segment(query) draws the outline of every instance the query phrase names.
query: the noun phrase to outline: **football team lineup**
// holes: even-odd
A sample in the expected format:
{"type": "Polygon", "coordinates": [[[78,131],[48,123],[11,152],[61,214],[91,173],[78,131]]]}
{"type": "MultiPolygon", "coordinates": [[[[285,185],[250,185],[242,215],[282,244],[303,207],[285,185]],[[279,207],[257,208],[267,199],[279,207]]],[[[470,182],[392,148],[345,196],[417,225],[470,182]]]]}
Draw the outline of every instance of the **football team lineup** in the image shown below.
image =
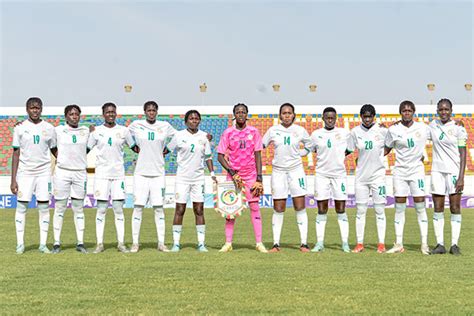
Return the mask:
{"type": "Polygon", "coordinates": [[[152,205],[157,237],[157,249],[162,252],[180,252],[184,217],[188,201],[192,203],[197,240],[196,249],[200,252],[208,252],[204,211],[205,178],[204,165],[208,170],[215,185],[214,196],[215,207],[225,218],[225,242],[218,252],[230,252],[234,249],[233,238],[236,219],[246,207],[253,227],[254,247],[259,253],[278,253],[282,251],[281,237],[288,195],[292,200],[299,236],[299,252],[324,253],[329,201],[333,199],[341,241],[339,247],[344,252],[360,253],[365,250],[365,226],[369,202],[373,202],[377,233],[376,252],[389,254],[406,252],[403,240],[408,196],[413,198],[421,243],[417,247],[424,255],[449,253],[460,256],[459,240],[461,228],[461,199],[464,187],[467,133],[462,123],[452,119],[453,105],[449,99],[440,99],[436,107],[437,117],[429,125],[414,119],[416,108],[412,101],[402,101],[399,106],[400,120],[389,126],[376,123],[376,108],[368,103],[360,108],[361,124],[349,130],[336,126],[337,112],[334,107],[325,107],[321,116],[325,126],[310,133],[295,123],[296,113],[293,104],[285,103],[279,107],[279,124],[270,127],[262,136],[258,129],[248,124],[249,107],[241,102],[232,109],[234,124],[223,131],[216,149],[218,162],[227,173],[226,181],[217,180],[212,159],[213,151],[210,141],[213,136],[199,129],[201,114],[196,110],[188,110],[184,116],[185,129],[178,131],[167,122],[157,119],[159,105],[151,100],[142,105],[145,119],[133,121],[128,128],[117,124],[117,107],[113,102],[102,105],[103,125],[92,127],[80,126],[81,107],[69,104],[64,110],[66,124],[55,127],[41,119],[43,104],[40,98],[32,97],[25,102],[28,119],[14,127],[12,145],[14,149],[11,173],[11,192],[17,196],[15,223],[17,241],[16,254],[23,254],[27,248],[24,241],[27,208],[34,194],[36,198],[39,217],[39,252],[44,253],[61,253],[61,235],[65,213],[70,199],[76,235],[76,250],[81,253],[89,253],[84,242],[87,153],[95,147],[96,153],[94,184],[94,198],[98,201],[95,219],[96,243],[93,254],[105,251],[104,239],[105,221],[109,198],[113,210],[118,252],[135,253],[140,251],[140,234],[145,206],[152,205]],[[271,223],[273,240],[270,249],[265,246],[262,235],[262,220],[259,201],[264,192],[261,151],[270,146],[274,148],[271,178],[273,209],[271,223]],[[172,245],[169,249],[165,243],[165,217],[164,204],[166,183],[165,154],[177,152],[177,169],[175,183],[175,207],[172,225],[172,245]],[[131,216],[132,244],[129,249],[125,243],[125,218],[124,211],[125,190],[124,149],[126,145],[137,154],[133,183],[134,206],[131,216]],[[388,221],[385,210],[387,196],[385,155],[395,151],[396,162],[393,171],[393,191],[395,199],[394,226],[395,243],[389,250],[384,247],[388,221]],[[356,242],[352,250],[349,244],[349,219],[346,208],[348,182],[344,158],[356,152],[358,154],[354,187],[356,203],[355,220],[356,242]],[[314,196],[317,202],[317,214],[315,218],[316,243],[310,248],[308,238],[308,218],[306,200],[309,177],[314,178],[314,196]],[[434,204],[433,225],[436,242],[434,249],[428,247],[428,217],[425,204],[425,194],[431,194],[434,204]],[[433,150],[430,188],[426,188],[423,152],[428,141],[432,142],[433,150]],[[306,175],[301,159],[314,152],[318,155],[314,175],[306,175]],[[449,199],[451,239],[446,247],[444,239],[445,197],[449,199]],[[49,204],[52,190],[55,198],[54,213],[51,226],[49,204]],[[53,229],[54,242],[51,250],[47,245],[49,226],[53,229]],[[56,157],[56,165],[51,175],[51,154],[56,157]]]}

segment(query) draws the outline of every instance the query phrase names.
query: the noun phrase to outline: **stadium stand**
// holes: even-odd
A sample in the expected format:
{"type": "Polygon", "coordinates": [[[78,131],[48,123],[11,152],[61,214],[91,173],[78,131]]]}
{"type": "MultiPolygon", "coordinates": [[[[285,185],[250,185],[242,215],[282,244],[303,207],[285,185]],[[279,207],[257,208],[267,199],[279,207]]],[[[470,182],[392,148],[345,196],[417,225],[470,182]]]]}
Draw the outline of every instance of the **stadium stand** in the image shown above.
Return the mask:
{"type": "MultiPolygon", "coordinates": [[[[17,122],[26,119],[26,116],[18,116],[0,115],[0,176],[10,175],[12,148],[11,148],[13,129],[17,122]]],[[[217,145],[224,130],[232,124],[232,116],[227,114],[209,114],[202,116],[201,129],[213,135],[212,147],[217,145]]],[[[454,117],[463,121],[469,136],[468,144],[467,174],[474,174],[474,123],[471,112],[467,114],[458,114],[454,117]]],[[[268,128],[278,123],[278,116],[274,114],[260,114],[256,115],[249,115],[249,124],[258,128],[263,136],[268,128]]],[[[310,135],[315,129],[323,127],[321,114],[302,114],[297,116],[295,123],[305,128],[310,135]]],[[[360,124],[359,114],[338,114],[337,127],[349,129],[360,124]]],[[[184,115],[173,115],[160,115],[158,119],[169,122],[174,127],[179,130],[184,129],[184,115]]],[[[273,146],[263,151],[262,158],[264,169],[264,174],[271,175],[272,169],[273,146]]],[[[134,170],[136,155],[126,147],[125,154],[125,169],[127,175],[132,175],[134,170]]],[[[99,115],[82,115],[81,125],[99,125],[103,123],[103,118],[99,115]]],[[[399,115],[389,114],[377,114],[377,122],[384,124],[388,127],[399,119],[399,115]]],[[[117,123],[126,126],[136,119],[143,119],[143,114],[137,115],[117,115],[117,123]]],[[[167,174],[176,174],[176,157],[174,153],[167,156],[166,161],[167,174]]],[[[354,174],[358,156],[353,154],[346,157],[345,163],[349,174],[354,174]]],[[[314,163],[317,157],[313,154],[303,158],[303,162],[308,174],[314,172],[314,163]]],[[[425,170],[428,175],[431,171],[432,145],[428,144],[425,151],[425,170]]],[[[64,124],[64,119],[62,115],[45,115],[44,119],[54,125],[64,124]]],[[[386,159],[387,175],[391,174],[395,161],[394,153],[390,153],[386,159]]],[[[428,123],[436,117],[432,114],[416,114],[418,120],[428,123]]],[[[213,154],[213,158],[216,174],[222,174],[223,170],[217,160],[217,154],[213,154]]]]}

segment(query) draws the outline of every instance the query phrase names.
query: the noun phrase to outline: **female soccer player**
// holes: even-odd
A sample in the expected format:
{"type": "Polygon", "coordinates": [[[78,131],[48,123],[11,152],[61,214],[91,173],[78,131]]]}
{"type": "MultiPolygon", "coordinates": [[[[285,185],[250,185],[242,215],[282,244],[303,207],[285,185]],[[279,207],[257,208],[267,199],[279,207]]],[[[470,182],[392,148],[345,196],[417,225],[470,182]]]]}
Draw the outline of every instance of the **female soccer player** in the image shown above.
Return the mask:
{"type": "Polygon", "coordinates": [[[38,202],[40,236],[39,251],[42,253],[51,253],[46,245],[50,219],[49,204],[51,181],[51,159],[50,150],[54,155],[56,151],[56,145],[54,137],[54,127],[41,119],[43,104],[40,98],[36,97],[32,97],[27,100],[26,105],[26,111],[29,119],[14,127],[12,146],[13,148],[11,182],[11,192],[17,196],[17,206],[15,214],[15,221],[17,241],[16,254],[23,254],[25,250],[24,241],[24,235],[27,209],[34,193],[38,202]]]}
{"type": "Polygon", "coordinates": [[[183,217],[186,210],[186,204],[189,198],[192,200],[195,217],[198,243],[197,250],[201,252],[208,252],[205,243],[204,195],[205,191],[204,164],[205,160],[207,167],[211,174],[213,181],[216,181],[212,160],[212,156],[210,144],[206,133],[198,129],[201,120],[201,116],[199,112],[195,110],[190,110],[185,115],[184,119],[187,129],[177,132],[167,147],[171,153],[171,151],[177,150],[177,163],[178,165],[175,184],[175,192],[176,206],[173,224],[173,244],[171,252],[179,252],[181,248],[180,239],[182,228],[183,217]]]}
{"type": "MultiPolygon", "coordinates": [[[[256,128],[247,125],[248,107],[244,104],[240,103],[234,106],[233,111],[235,119],[235,125],[226,129],[220,139],[218,147],[218,159],[222,166],[228,171],[227,180],[233,179],[238,188],[244,188],[247,199],[250,209],[250,214],[255,234],[256,246],[257,251],[264,253],[268,252],[262,242],[262,229],[261,216],[259,206],[259,197],[263,194],[262,175],[261,152],[263,148],[260,134],[256,128]]],[[[225,228],[226,242],[220,250],[220,252],[228,252],[232,251],[232,243],[235,219],[226,219],[225,228]]]]}
{"type": "Polygon", "coordinates": [[[431,254],[442,254],[447,253],[444,244],[444,209],[445,195],[449,195],[451,218],[451,246],[449,252],[457,256],[461,253],[458,244],[461,226],[461,209],[460,205],[461,197],[464,186],[464,176],[466,164],[466,146],[467,134],[465,128],[456,124],[451,118],[452,114],[452,102],[448,99],[441,99],[437,105],[437,112],[439,119],[433,120],[429,126],[429,133],[428,138],[432,140],[433,144],[433,156],[431,178],[431,191],[434,202],[433,224],[437,243],[436,247],[432,250],[431,254]]]}
{"type": "Polygon", "coordinates": [[[127,128],[116,123],[117,112],[115,103],[105,103],[102,107],[102,111],[104,119],[104,124],[95,128],[95,129],[90,135],[87,145],[90,151],[93,147],[97,146],[96,164],[94,184],[94,194],[97,201],[96,228],[97,245],[94,253],[100,253],[105,250],[103,240],[106,214],[109,197],[111,197],[114,214],[118,245],[117,250],[124,253],[130,252],[124,244],[124,238],[125,222],[123,210],[123,206],[125,198],[125,186],[124,155],[123,147],[126,143],[134,152],[138,150],[134,141],[127,128]]]}
{"type": "Polygon", "coordinates": [[[345,207],[347,196],[346,187],[347,189],[346,171],[344,161],[347,150],[347,145],[350,133],[342,128],[335,127],[337,116],[336,110],[332,107],[326,107],[323,112],[324,128],[314,131],[311,136],[314,150],[317,154],[317,161],[315,173],[315,196],[318,206],[318,213],[316,219],[316,228],[317,242],[311,252],[320,252],[324,250],[324,240],[329,198],[333,198],[335,202],[335,209],[337,214],[342,242],[342,250],[345,252],[350,252],[348,241],[349,229],[349,225],[345,207]]]}
{"type": "Polygon", "coordinates": [[[374,208],[376,216],[376,222],[378,237],[377,253],[381,253],[385,252],[385,247],[384,243],[386,227],[386,218],[385,213],[386,193],[384,158],[384,140],[388,130],[375,123],[376,110],[371,104],[366,104],[361,107],[360,114],[363,123],[351,130],[350,137],[348,144],[348,151],[352,152],[357,149],[358,153],[355,182],[355,193],[357,209],[356,218],[356,228],[357,244],[352,252],[358,253],[364,251],[364,233],[369,196],[371,195],[374,203],[374,208]]]}
{"type": "Polygon", "coordinates": [[[300,144],[303,144],[304,148],[302,154],[307,155],[311,150],[311,140],[308,133],[303,127],[293,124],[295,119],[295,113],[294,106],[288,102],[280,106],[279,113],[281,124],[269,128],[262,140],[264,148],[273,143],[275,149],[271,181],[274,210],[272,219],[273,237],[274,244],[272,248],[269,252],[280,252],[280,238],[288,194],[291,193],[301,240],[300,251],[305,252],[309,252],[309,248],[307,244],[308,219],[305,207],[305,199],[307,187],[306,177],[301,159],[300,144]]]}
{"type": "Polygon", "coordinates": [[[55,208],[53,219],[53,223],[54,243],[52,253],[59,253],[61,250],[61,243],[60,239],[63,223],[64,215],[67,208],[67,203],[70,196],[71,198],[71,205],[74,215],[74,222],[76,230],[77,243],[76,250],[82,253],[87,253],[83,239],[84,234],[85,222],[83,207],[87,186],[87,145],[89,134],[89,128],[84,126],[79,126],[81,110],[79,106],[75,105],[67,105],[64,111],[66,124],[55,127],[55,136],[58,150],[55,170],[53,180],[54,186],[55,208]]]}
{"type": "Polygon", "coordinates": [[[428,233],[428,223],[425,205],[425,179],[424,166],[422,160],[428,133],[428,126],[421,122],[417,122],[413,120],[416,109],[414,103],[410,101],[402,101],[399,107],[399,112],[401,115],[401,123],[392,125],[388,130],[385,140],[385,155],[395,148],[396,161],[393,171],[393,189],[396,203],[395,208],[395,224],[396,242],[393,248],[387,251],[387,253],[401,253],[405,251],[403,244],[403,233],[405,221],[406,200],[410,192],[413,197],[419,225],[421,238],[421,252],[426,255],[430,254],[429,248],[427,243],[428,233]]]}
{"type": "Polygon", "coordinates": [[[140,149],[135,169],[134,178],[134,208],[132,216],[132,235],[133,243],[130,252],[135,253],[139,251],[139,238],[143,209],[148,201],[154,209],[155,220],[158,242],[157,250],[165,252],[169,251],[165,244],[165,216],[163,207],[165,194],[165,162],[163,152],[166,143],[175,135],[176,131],[168,122],[160,121],[156,119],[158,112],[158,104],[154,101],[147,101],[143,107],[146,118],[145,120],[135,120],[129,127],[130,132],[135,140],[140,149]]]}

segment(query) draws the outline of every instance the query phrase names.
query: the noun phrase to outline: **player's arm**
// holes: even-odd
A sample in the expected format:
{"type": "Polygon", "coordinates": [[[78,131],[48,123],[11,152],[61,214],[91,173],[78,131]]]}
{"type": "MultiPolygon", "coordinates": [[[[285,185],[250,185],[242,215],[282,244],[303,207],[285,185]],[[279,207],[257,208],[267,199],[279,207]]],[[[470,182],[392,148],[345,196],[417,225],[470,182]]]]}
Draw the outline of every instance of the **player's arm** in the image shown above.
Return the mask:
{"type": "Polygon", "coordinates": [[[262,181],[263,183],[262,170],[262,166],[261,151],[255,151],[254,156],[255,154],[257,177],[256,181],[252,187],[251,190],[252,191],[254,196],[257,197],[261,196],[264,192],[263,187],[262,181]]]}
{"type": "Polygon", "coordinates": [[[461,194],[464,188],[464,178],[466,166],[467,153],[466,146],[466,141],[467,135],[458,140],[458,148],[460,156],[460,168],[455,190],[456,193],[461,194]]]}
{"type": "Polygon", "coordinates": [[[56,158],[57,158],[58,152],[58,151],[57,147],[52,148],[50,150],[52,155],[56,158]]]}
{"type": "Polygon", "coordinates": [[[11,191],[14,195],[18,193],[18,185],[16,180],[19,163],[20,152],[20,148],[15,148],[13,149],[12,162],[11,183],[11,188],[10,186],[11,191]]]}
{"type": "Polygon", "coordinates": [[[304,147],[303,148],[299,150],[299,153],[300,157],[304,157],[311,153],[313,146],[312,141],[307,131],[305,130],[304,129],[304,134],[302,140],[301,138],[301,143],[302,143],[304,147]]]}
{"type": "Polygon", "coordinates": [[[217,182],[217,179],[215,175],[212,159],[212,157],[208,156],[210,157],[206,158],[206,164],[209,171],[211,175],[212,180],[215,182],[217,182]]]}

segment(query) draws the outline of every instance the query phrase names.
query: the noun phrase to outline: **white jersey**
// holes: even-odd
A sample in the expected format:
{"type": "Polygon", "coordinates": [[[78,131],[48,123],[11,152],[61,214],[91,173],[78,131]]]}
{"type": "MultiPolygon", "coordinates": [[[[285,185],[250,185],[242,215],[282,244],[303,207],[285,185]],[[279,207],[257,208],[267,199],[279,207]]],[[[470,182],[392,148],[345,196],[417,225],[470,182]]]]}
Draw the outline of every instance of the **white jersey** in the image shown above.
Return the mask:
{"type": "Polygon", "coordinates": [[[302,165],[302,162],[300,154],[300,143],[302,143],[304,147],[309,153],[311,150],[311,140],[309,134],[303,127],[293,124],[287,128],[280,124],[279,125],[273,126],[269,128],[263,137],[262,142],[265,148],[272,144],[273,144],[275,148],[273,162],[272,160],[272,165],[275,170],[292,170],[302,165]]]}
{"type": "Polygon", "coordinates": [[[126,143],[130,148],[135,145],[132,137],[126,127],[120,125],[116,125],[111,128],[102,125],[95,128],[95,131],[91,133],[88,142],[88,148],[92,149],[95,145],[97,148],[95,177],[99,179],[119,179],[124,177],[124,153],[123,148],[126,143]]]}
{"type": "Polygon", "coordinates": [[[177,154],[177,162],[178,166],[177,170],[176,181],[188,183],[202,181],[204,178],[204,161],[211,158],[211,151],[210,144],[207,138],[207,133],[199,130],[197,133],[193,134],[186,129],[178,132],[176,134],[167,146],[170,151],[174,151],[176,148],[177,154]]]}
{"type": "Polygon", "coordinates": [[[466,141],[468,137],[466,130],[464,127],[456,125],[455,121],[450,121],[445,124],[438,120],[433,120],[429,126],[429,130],[428,139],[432,140],[433,144],[433,150],[432,171],[447,173],[459,173],[460,163],[459,147],[466,147],[466,141]]]}
{"type": "Polygon", "coordinates": [[[12,148],[20,148],[20,153],[18,171],[17,175],[37,176],[50,175],[51,171],[51,158],[50,149],[55,148],[56,146],[54,135],[54,127],[50,124],[44,121],[41,121],[37,124],[27,120],[15,127],[13,133],[12,148]]]}
{"type": "Polygon", "coordinates": [[[347,176],[344,162],[345,158],[345,153],[350,135],[350,133],[345,129],[336,127],[331,130],[324,128],[316,130],[312,133],[311,138],[313,146],[313,149],[317,154],[316,174],[330,178],[341,178],[347,176]]]}
{"type": "Polygon", "coordinates": [[[55,135],[58,151],[57,161],[56,166],[63,169],[72,170],[85,170],[87,166],[87,144],[90,132],[88,127],[81,126],[74,128],[66,124],[55,127],[55,135]]]}
{"type": "Polygon", "coordinates": [[[383,128],[376,124],[369,129],[368,129],[361,124],[352,129],[350,133],[350,138],[348,144],[348,150],[354,152],[357,148],[358,154],[356,173],[356,182],[363,184],[369,184],[374,182],[385,176],[384,156],[385,138],[388,131],[387,128],[383,128]]]}
{"type": "Polygon", "coordinates": [[[389,127],[385,140],[385,146],[395,149],[396,160],[392,175],[409,180],[414,177],[418,177],[419,174],[424,173],[424,166],[422,160],[423,154],[427,139],[428,130],[428,126],[423,123],[414,121],[410,127],[406,127],[401,123],[389,127]]]}
{"type": "Polygon", "coordinates": [[[160,121],[155,121],[152,125],[145,120],[138,120],[129,125],[129,130],[140,150],[135,169],[135,175],[152,176],[161,176],[165,174],[164,166],[165,166],[163,151],[167,143],[176,132],[176,131],[168,122],[160,121]]]}

